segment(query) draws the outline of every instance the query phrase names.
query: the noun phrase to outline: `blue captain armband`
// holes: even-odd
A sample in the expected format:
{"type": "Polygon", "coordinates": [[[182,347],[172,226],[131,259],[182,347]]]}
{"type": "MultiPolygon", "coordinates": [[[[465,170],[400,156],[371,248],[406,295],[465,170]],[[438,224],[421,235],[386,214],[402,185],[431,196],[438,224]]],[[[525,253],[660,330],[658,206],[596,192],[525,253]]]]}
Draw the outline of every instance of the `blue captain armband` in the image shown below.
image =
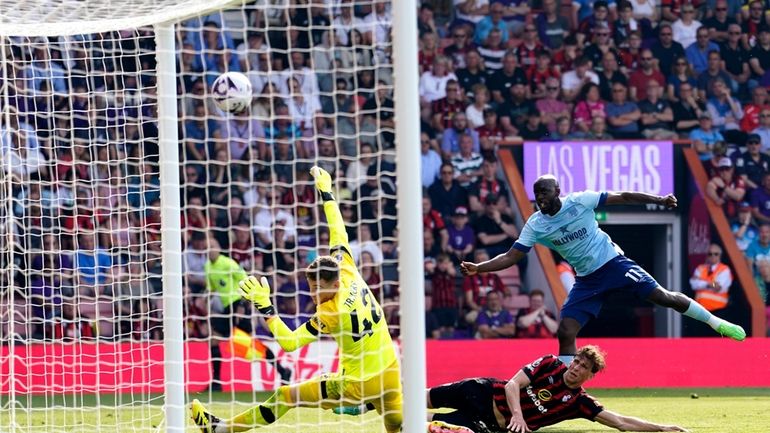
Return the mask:
{"type": "Polygon", "coordinates": [[[512,247],[513,248],[520,251],[524,253],[528,253],[531,249],[531,247],[529,246],[524,245],[518,242],[515,242],[512,247]]]}

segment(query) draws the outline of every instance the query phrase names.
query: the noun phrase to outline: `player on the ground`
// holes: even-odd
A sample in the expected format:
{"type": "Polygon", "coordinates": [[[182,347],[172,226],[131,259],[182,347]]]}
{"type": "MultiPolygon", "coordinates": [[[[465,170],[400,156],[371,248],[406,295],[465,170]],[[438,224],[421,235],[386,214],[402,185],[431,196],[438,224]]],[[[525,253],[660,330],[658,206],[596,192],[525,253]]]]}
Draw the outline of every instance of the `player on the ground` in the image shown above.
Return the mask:
{"type": "Polygon", "coordinates": [[[595,207],[606,205],[627,205],[656,204],[671,208],[677,207],[677,200],[673,195],[661,196],[635,192],[598,192],[588,191],[572,193],[561,199],[559,183],[553,175],[543,175],[534,184],[535,199],[540,210],[530,217],[521,231],[520,236],[508,251],[482,263],[461,262],[461,271],[466,275],[496,271],[510,267],[525,257],[527,253],[536,243],[540,243],[556,251],[574,268],[577,275],[575,283],[562,308],[561,319],[557,333],[559,341],[559,353],[565,363],[569,363],[576,350],[576,336],[580,329],[592,318],[597,316],[607,293],[617,289],[631,290],[639,297],[655,304],[673,309],[687,316],[706,323],[720,334],[738,341],[745,340],[746,334],[743,328],[715,316],[693,300],[682,294],[669,291],[660,286],[653,277],[633,261],[624,256],[622,251],[599,226],[595,218],[595,207]]]}
{"type": "Polygon", "coordinates": [[[571,419],[584,418],[622,431],[649,432],[687,432],[683,428],[673,425],[663,425],[608,411],[583,389],[582,385],[605,367],[604,355],[598,347],[589,345],[580,348],[568,366],[553,355],[547,355],[523,367],[508,381],[489,378],[468,379],[428,389],[427,398],[429,408],[453,408],[454,412],[429,414],[433,419],[471,428],[475,433],[498,432],[512,432],[523,433],[571,419]]]}
{"type": "MultiPolygon", "coordinates": [[[[194,400],[191,407],[192,417],[203,433],[239,432],[271,424],[294,407],[318,407],[329,409],[342,405],[342,400],[371,404],[381,414],[388,433],[400,432],[402,421],[402,390],[398,360],[382,310],[357,270],[351,251],[341,214],[332,194],[332,182],[329,173],[316,166],[310,170],[323,201],[323,205],[330,232],[330,256],[317,257],[305,272],[312,297],[317,306],[312,318],[292,332],[276,313],[270,301],[270,289],[266,278],[249,277],[239,284],[244,297],[254,303],[258,310],[266,316],[269,329],[284,350],[291,351],[315,341],[321,333],[330,334],[336,341],[340,350],[340,372],[328,373],[301,383],[281,387],[266,401],[230,419],[221,419],[207,412],[198,399],[194,400]]],[[[468,432],[466,429],[438,423],[429,425],[429,430],[435,433],[468,432]]]]}

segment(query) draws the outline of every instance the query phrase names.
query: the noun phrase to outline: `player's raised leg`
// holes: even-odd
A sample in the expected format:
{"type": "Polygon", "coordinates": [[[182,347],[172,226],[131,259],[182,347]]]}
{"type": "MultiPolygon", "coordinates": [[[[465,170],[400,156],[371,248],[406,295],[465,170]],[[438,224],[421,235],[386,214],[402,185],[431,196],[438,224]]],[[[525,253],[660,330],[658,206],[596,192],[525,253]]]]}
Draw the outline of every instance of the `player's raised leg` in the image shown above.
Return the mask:
{"type": "Polygon", "coordinates": [[[647,300],[657,305],[671,308],[684,315],[707,324],[719,334],[730,338],[737,341],[743,341],[746,337],[745,330],[740,326],[727,321],[714,315],[697,302],[683,294],[669,291],[659,286],[651,292],[647,300]]]}
{"type": "Polygon", "coordinates": [[[230,419],[220,419],[209,413],[196,398],[191,405],[191,416],[203,433],[222,433],[241,432],[268,425],[273,423],[293,408],[300,407],[319,407],[327,409],[339,404],[339,381],[336,375],[323,375],[304,382],[289,386],[281,386],[265,401],[241,413],[230,419]]]}

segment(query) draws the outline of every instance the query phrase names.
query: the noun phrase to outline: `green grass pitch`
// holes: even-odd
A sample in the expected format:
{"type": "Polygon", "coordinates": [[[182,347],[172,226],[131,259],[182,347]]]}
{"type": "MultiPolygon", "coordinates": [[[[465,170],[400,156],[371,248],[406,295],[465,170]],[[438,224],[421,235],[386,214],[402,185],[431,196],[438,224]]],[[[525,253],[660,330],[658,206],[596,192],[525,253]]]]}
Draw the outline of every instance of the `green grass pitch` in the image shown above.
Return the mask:
{"type": "MultiPolygon", "coordinates": [[[[660,423],[677,424],[697,433],[768,433],[770,429],[770,389],[665,389],[591,390],[591,394],[597,397],[606,408],[623,414],[637,416],[660,423]],[[691,393],[697,393],[700,398],[692,399],[691,393]]],[[[166,430],[162,428],[161,398],[157,396],[143,396],[144,401],[134,396],[134,402],[110,396],[101,398],[102,407],[96,406],[92,395],[79,398],[35,396],[31,398],[20,397],[16,402],[15,431],[25,433],[50,432],[83,433],[89,432],[150,433],[166,430]]],[[[291,412],[266,431],[273,433],[338,433],[383,433],[380,418],[373,412],[360,417],[337,416],[331,413],[313,409],[298,409],[291,412]]],[[[188,397],[199,398],[217,415],[227,417],[266,397],[263,393],[251,394],[205,393],[188,397]]],[[[541,429],[546,433],[586,433],[615,431],[598,424],[580,419],[541,429]]],[[[0,398],[0,433],[11,431],[11,418],[6,395],[0,398]]],[[[194,433],[198,430],[190,423],[186,432],[194,433]]]]}

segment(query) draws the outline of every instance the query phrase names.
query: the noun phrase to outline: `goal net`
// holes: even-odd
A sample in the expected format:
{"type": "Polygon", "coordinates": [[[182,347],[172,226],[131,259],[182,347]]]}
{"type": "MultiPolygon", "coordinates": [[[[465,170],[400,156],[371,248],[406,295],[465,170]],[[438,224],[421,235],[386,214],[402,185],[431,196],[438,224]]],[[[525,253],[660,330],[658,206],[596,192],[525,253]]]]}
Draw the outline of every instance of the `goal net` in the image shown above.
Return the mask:
{"type": "MultiPolygon", "coordinates": [[[[335,342],[325,338],[293,353],[286,353],[274,342],[264,322],[243,303],[223,301],[207,280],[206,265],[220,254],[232,258],[246,273],[269,277],[278,313],[291,328],[310,318],[314,308],[302,270],[318,255],[328,254],[329,236],[308,170],[318,164],[334,175],[336,191],[359,270],[380,302],[393,335],[400,335],[391,26],[392,3],[380,0],[261,0],[210,12],[229,1],[49,1],[1,2],[0,151],[3,161],[0,186],[0,415],[0,432],[153,432],[164,428],[165,375],[164,322],[170,297],[162,279],[166,257],[181,255],[184,340],[178,343],[184,354],[184,396],[212,402],[215,413],[226,418],[265,398],[264,391],[338,369],[335,342]],[[173,178],[161,174],[159,135],[164,121],[158,114],[159,73],[154,23],[176,20],[176,95],[181,209],[174,211],[181,224],[181,247],[174,252],[161,249],[162,186],[173,178]],[[218,111],[208,93],[215,78],[224,71],[242,71],[252,83],[255,98],[248,113],[234,115],[218,111]]],[[[380,431],[381,419],[371,416],[342,418],[319,410],[303,409],[283,419],[275,431],[380,431]]]]}

